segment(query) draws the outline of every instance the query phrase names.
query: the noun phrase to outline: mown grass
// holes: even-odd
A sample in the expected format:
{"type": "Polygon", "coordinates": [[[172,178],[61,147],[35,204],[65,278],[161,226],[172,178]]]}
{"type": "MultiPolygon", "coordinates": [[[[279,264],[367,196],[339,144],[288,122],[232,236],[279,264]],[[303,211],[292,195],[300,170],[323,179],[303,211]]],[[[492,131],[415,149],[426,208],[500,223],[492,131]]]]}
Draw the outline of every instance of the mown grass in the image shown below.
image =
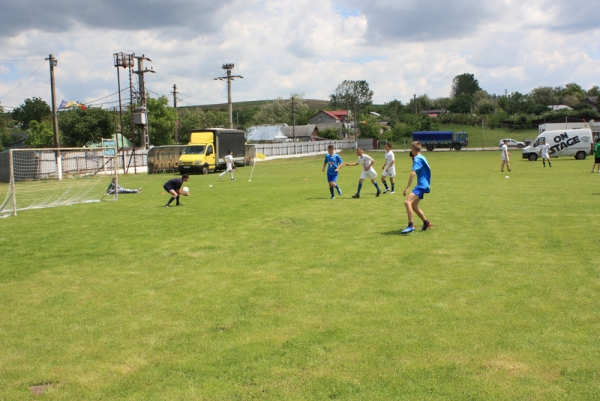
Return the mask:
{"type": "MultiPolygon", "coordinates": [[[[436,228],[401,237],[406,218],[401,193],[411,168],[407,154],[397,153],[398,183],[396,194],[375,198],[372,184],[365,183],[360,200],[351,199],[360,172],[358,167],[343,167],[339,181],[345,195],[330,201],[321,156],[259,163],[249,183],[250,168],[237,169],[237,181],[219,181],[216,175],[190,177],[191,193],[182,207],[163,208],[168,196],[161,194],[166,175],[142,175],[121,177],[123,187],[145,187],[141,195],[121,195],[119,201],[23,212],[15,218],[2,219],[0,286],[0,399],[30,399],[30,385],[51,384],[43,397],[50,400],[91,399],[163,400],[302,399],[388,400],[394,399],[597,399],[600,395],[599,372],[600,282],[596,256],[600,218],[595,208],[600,195],[600,177],[590,173],[591,160],[555,159],[552,169],[518,159],[519,152],[513,152],[513,173],[499,173],[499,152],[426,152],[433,171],[432,191],[421,205],[436,228]]],[[[344,161],[354,161],[355,155],[345,152],[344,161]]],[[[374,154],[380,171],[382,154],[374,154]]]]}

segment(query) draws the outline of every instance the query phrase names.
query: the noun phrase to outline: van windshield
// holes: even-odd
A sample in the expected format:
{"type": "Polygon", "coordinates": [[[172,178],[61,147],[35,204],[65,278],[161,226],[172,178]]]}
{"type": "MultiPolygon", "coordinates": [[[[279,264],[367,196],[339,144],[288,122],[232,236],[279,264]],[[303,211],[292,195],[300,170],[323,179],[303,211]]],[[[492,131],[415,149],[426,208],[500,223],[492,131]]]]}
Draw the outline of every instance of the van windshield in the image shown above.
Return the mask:
{"type": "Polygon", "coordinates": [[[183,154],[204,154],[205,152],[205,145],[201,145],[199,146],[186,146],[183,152],[183,154]]]}

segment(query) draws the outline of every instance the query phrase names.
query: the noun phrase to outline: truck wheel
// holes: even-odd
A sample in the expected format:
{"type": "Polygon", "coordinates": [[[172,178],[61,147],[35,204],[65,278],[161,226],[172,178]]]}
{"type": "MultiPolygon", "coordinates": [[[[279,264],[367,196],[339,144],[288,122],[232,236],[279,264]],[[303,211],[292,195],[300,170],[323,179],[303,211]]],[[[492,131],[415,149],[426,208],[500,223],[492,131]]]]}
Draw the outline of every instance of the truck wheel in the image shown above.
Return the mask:
{"type": "Polygon", "coordinates": [[[427,144],[426,147],[427,151],[433,151],[434,149],[434,145],[432,144],[427,144]]]}
{"type": "Polygon", "coordinates": [[[586,157],[586,153],[584,151],[580,151],[576,153],[575,158],[578,160],[584,160],[586,157]]]}
{"type": "Polygon", "coordinates": [[[202,169],[202,173],[203,175],[207,175],[209,171],[207,166],[203,166],[202,169]]]}
{"type": "Polygon", "coordinates": [[[461,144],[457,143],[455,144],[454,145],[454,150],[456,151],[460,151],[462,147],[461,144]]]}
{"type": "Polygon", "coordinates": [[[537,154],[533,153],[529,154],[528,157],[529,161],[536,161],[538,157],[537,154]]]}

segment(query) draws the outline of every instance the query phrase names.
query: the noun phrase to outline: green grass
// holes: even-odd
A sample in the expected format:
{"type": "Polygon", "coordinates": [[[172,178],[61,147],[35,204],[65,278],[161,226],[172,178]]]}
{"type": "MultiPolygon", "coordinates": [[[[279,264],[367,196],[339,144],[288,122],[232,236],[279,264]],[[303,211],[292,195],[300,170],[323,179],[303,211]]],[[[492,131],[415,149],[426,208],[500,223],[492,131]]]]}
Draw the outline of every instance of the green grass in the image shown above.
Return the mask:
{"type": "MultiPolygon", "coordinates": [[[[0,248],[0,400],[31,399],[31,385],[51,383],[44,400],[100,399],[119,400],[224,400],[247,399],[276,400],[340,400],[593,399],[600,398],[600,283],[597,257],[600,217],[595,210],[600,196],[600,175],[590,174],[591,160],[556,159],[552,168],[520,160],[520,152],[513,151],[512,174],[500,173],[500,152],[433,152],[425,154],[433,170],[432,191],[421,204],[434,229],[401,237],[406,218],[401,192],[410,172],[410,159],[404,153],[397,153],[398,190],[375,199],[372,184],[364,184],[361,200],[351,199],[360,173],[359,167],[343,167],[339,181],[345,195],[330,201],[321,156],[259,163],[249,183],[250,167],[238,169],[236,181],[219,182],[216,174],[190,177],[191,194],[181,207],[163,208],[168,196],[160,193],[169,175],[131,175],[120,178],[122,187],[145,187],[141,195],[121,195],[119,201],[22,212],[1,221],[0,248]]],[[[379,172],[383,154],[374,154],[379,172]]],[[[355,155],[346,151],[344,161],[354,161],[355,155]]]]}

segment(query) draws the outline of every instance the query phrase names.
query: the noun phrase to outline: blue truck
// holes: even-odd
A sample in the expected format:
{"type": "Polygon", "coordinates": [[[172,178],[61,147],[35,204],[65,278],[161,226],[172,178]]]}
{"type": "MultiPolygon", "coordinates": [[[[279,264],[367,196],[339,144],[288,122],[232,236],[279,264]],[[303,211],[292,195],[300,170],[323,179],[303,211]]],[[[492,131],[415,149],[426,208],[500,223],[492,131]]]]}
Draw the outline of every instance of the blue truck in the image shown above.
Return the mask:
{"type": "Polygon", "coordinates": [[[428,151],[432,151],[436,148],[450,148],[459,151],[463,147],[468,146],[468,134],[465,132],[457,132],[456,134],[452,131],[415,131],[413,134],[413,141],[419,141],[423,147],[425,147],[428,151]]]}

